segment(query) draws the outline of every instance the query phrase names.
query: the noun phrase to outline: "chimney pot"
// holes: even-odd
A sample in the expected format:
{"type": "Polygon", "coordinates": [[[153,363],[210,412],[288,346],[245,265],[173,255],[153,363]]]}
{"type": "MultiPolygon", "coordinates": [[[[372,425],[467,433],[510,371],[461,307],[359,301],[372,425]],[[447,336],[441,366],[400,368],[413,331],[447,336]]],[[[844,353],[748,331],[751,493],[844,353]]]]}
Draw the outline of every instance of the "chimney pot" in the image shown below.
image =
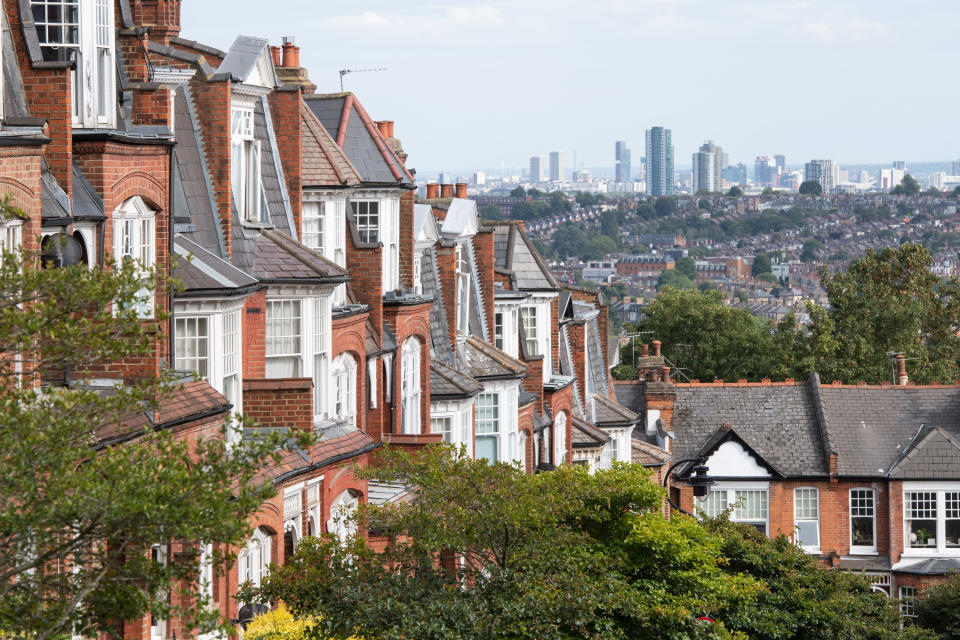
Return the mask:
{"type": "Polygon", "coordinates": [[[454,197],[454,185],[450,184],[441,184],[441,198],[450,198],[454,197]]]}
{"type": "Polygon", "coordinates": [[[652,340],[653,356],[656,357],[660,357],[661,353],[661,341],[657,340],[652,340]]]}
{"type": "Polygon", "coordinates": [[[670,367],[664,366],[660,368],[661,379],[665,382],[669,382],[670,376],[670,367]]]}
{"type": "Polygon", "coordinates": [[[299,61],[299,48],[294,45],[291,38],[286,38],[282,48],[282,66],[286,68],[296,68],[300,66],[299,61]]]}
{"type": "Polygon", "coordinates": [[[641,347],[641,357],[648,357],[649,355],[649,347],[645,342],[641,347]]]}
{"type": "Polygon", "coordinates": [[[900,386],[906,386],[909,380],[906,369],[906,363],[905,355],[900,354],[896,356],[897,380],[897,384],[900,386]]]}
{"type": "Polygon", "coordinates": [[[273,62],[274,66],[277,67],[281,66],[281,46],[271,46],[270,49],[273,62]]]}
{"type": "Polygon", "coordinates": [[[467,199],[468,195],[467,194],[467,183],[456,183],[455,187],[456,189],[456,197],[460,199],[467,199]]]}
{"type": "Polygon", "coordinates": [[[377,121],[376,124],[380,133],[385,139],[389,139],[394,137],[394,125],[393,121],[377,121]]]}
{"type": "Polygon", "coordinates": [[[439,184],[435,183],[428,183],[426,186],[426,199],[437,199],[439,196],[439,184]]]}

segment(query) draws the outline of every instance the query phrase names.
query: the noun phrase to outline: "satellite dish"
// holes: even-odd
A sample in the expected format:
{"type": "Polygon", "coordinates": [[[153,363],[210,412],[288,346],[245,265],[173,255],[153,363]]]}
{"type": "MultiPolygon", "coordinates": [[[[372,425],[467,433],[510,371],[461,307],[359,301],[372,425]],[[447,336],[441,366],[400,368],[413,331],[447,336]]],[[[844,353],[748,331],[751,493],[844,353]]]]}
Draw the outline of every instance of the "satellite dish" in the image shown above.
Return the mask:
{"type": "Polygon", "coordinates": [[[83,256],[83,247],[77,239],[65,233],[57,233],[43,237],[41,244],[41,259],[44,268],[61,268],[67,266],[71,266],[81,263],[83,256]]]}

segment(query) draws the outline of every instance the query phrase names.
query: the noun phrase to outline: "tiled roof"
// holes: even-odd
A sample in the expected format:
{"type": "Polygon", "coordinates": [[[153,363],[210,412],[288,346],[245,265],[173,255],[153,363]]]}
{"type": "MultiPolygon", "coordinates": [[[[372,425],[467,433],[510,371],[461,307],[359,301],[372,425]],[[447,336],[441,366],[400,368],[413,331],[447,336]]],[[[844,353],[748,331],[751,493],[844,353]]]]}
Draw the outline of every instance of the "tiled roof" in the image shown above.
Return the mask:
{"type": "MultiPolygon", "coordinates": [[[[247,36],[238,36],[234,41],[219,67],[216,73],[230,73],[233,78],[242,82],[247,80],[263,55],[269,55],[266,51],[270,41],[259,38],[247,36]]],[[[270,81],[274,85],[278,84],[276,77],[263,79],[270,81]]],[[[272,64],[269,71],[273,72],[272,64]]]]}
{"type": "Polygon", "coordinates": [[[454,354],[450,342],[450,337],[444,305],[444,300],[439,279],[434,247],[430,247],[424,253],[422,261],[421,279],[424,295],[433,295],[434,301],[430,309],[430,335],[431,359],[441,361],[449,367],[454,367],[454,354]]]}
{"type": "Polygon", "coordinates": [[[56,225],[58,221],[63,221],[59,224],[67,224],[71,221],[70,199],[60,186],[52,172],[45,167],[41,173],[41,215],[43,224],[48,225],[52,224],[56,225]]]}
{"type": "Polygon", "coordinates": [[[435,360],[430,361],[430,391],[431,399],[450,398],[464,398],[473,396],[482,391],[482,387],[476,380],[464,375],[452,368],[446,366],[435,360]]]}
{"type": "Polygon", "coordinates": [[[932,479],[955,480],[960,477],[960,444],[941,427],[924,426],[920,428],[913,442],[908,446],[903,455],[892,467],[888,474],[891,478],[902,479],[932,479]]]}
{"type": "Polygon", "coordinates": [[[474,336],[468,336],[464,342],[461,356],[463,361],[457,363],[472,377],[479,380],[495,378],[520,377],[526,373],[526,365],[474,336]]]}
{"type": "Polygon", "coordinates": [[[161,428],[173,426],[194,416],[207,416],[221,413],[225,414],[232,406],[226,398],[219,393],[204,380],[191,380],[172,390],[160,399],[158,410],[152,415],[143,412],[130,415],[120,419],[117,423],[106,425],[97,430],[98,439],[102,442],[106,443],[138,435],[148,428],[161,428]]]}
{"type": "Polygon", "coordinates": [[[260,474],[260,479],[272,478],[277,482],[291,479],[301,474],[320,469],[328,465],[349,459],[380,446],[377,442],[364,432],[354,429],[345,435],[333,438],[322,438],[307,452],[297,449],[283,452],[279,463],[271,463],[260,474]]]}
{"type": "Polygon", "coordinates": [[[599,426],[624,426],[635,425],[641,420],[641,416],[607,397],[600,394],[595,394],[591,397],[594,403],[594,422],[599,426]]]}
{"type": "Polygon", "coordinates": [[[101,220],[105,218],[103,201],[95,189],[83,173],[78,164],[73,163],[73,197],[71,205],[72,214],[76,219],[85,220],[101,220]]]}
{"type": "Polygon", "coordinates": [[[184,236],[178,233],[175,237],[174,251],[179,258],[173,275],[180,280],[184,287],[184,294],[188,295],[192,292],[206,292],[216,290],[233,290],[254,287],[258,284],[257,280],[184,236]]]}
{"type": "Polygon", "coordinates": [[[265,229],[260,231],[256,244],[253,268],[254,275],[261,280],[271,282],[288,282],[300,280],[319,280],[331,282],[344,281],[347,276],[346,270],[312,250],[289,237],[275,230],[265,229]]]}
{"type": "Polygon", "coordinates": [[[632,462],[636,464],[640,464],[645,467],[664,466],[671,458],[670,454],[666,451],[655,445],[636,439],[632,439],[632,462]]]}
{"type": "Polygon", "coordinates": [[[518,289],[535,290],[559,290],[559,284],[544,262],[520,223],[515,221],[483,221],[484,226],[494,228],[494,259],[496,267],[512,273],[518,289]]]}
{"type": "Polygon", "coordinates": [[[575,448],[593,448],[600,447],[609,440],[609,435],[604,431],[589,423],[574,416],[571,421],[572,425],[572,446],[575,448]]]}
{"type": "Polygon", "coordinates": [[[302,183],[304,188],[323,186],[336,186],[355,185],[362,182],[362,178],[313,112],[305,104],[301,104],[301,116],[303,127],[301,137],[302,183]]]}
{"type": "Polygon", "coordinates": [[[389,147],[377,128],[362,106],[352,93],[324,94],[304,96],[305,102],[336,141],[359,174],[366,183],[413,186],[413,178],[389,147]]]}

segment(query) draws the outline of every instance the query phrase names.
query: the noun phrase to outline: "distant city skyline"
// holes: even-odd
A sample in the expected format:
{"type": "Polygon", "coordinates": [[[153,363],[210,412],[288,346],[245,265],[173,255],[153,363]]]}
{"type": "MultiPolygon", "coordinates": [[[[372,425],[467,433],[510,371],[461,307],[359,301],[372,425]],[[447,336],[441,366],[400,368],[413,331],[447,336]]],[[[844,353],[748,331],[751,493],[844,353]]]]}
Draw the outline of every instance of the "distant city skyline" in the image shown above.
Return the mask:
{"type": "Polygon", "coordinates": [[[960,88],[949,76],[960,3],[918,0],[907,5],[891,0],[727,0],[598,0],[587,6],[567,0],[450,0],[405,2],[332,0],[321,5],[305,0],[277,0],[267,4],[252,0],[188,0],[182,4],[184,36],[227,49],[238,34],[266,37],[278,45],[283,36],[296,36],[303,62],[320,92],[339,92],[339,69],[387,68],[383,72],[347,74],[343,88],[359,95],[372,118],[393,120],[414,168],[522,166],[536,150],[577,151],[577,168],[610,164],[611,144],[622,139],[634,150],[642,149],[644,130],[659,123],[672,129],[678,157],[685,163],[705,139],[722,140],[731,161],[750,164],[757,155],[783,152],[794,165],[816,158],[835,158],[842,164],[888,163],[896,159],[950,162],[960,156],[960,121],[954,115],[960,88]],[[550,67],[577,76],[577,81],[531,81],[530,71],[542,66],[544,51],[550,51],[550,67]],[[670,60],[637,77],[637,63],[657,51],[670,60]],[[690,82],[690,72],[709,58],[717,69],[690,82]],[[436,98],[469,86],[469,100],[436,98]],[[710,109],[704,109],[704,96],[710,96],[710,109]]]}

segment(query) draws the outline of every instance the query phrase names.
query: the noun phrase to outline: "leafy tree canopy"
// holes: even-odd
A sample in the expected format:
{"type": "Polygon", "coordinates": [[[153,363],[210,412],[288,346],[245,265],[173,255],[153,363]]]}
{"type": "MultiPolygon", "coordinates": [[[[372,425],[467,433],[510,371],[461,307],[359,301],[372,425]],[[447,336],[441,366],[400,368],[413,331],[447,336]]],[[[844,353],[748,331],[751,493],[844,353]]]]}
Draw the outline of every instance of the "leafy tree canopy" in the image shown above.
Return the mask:
{"type": "Polygon", "coordinates": [[[743,191],[741,187],[734,185],[729,190],[727,195],[731,197],[739,197],[743,195],[743,191]]]}
{"type": "Polygon", "coordinates": [[[658,217],[666,217],[673,213],[676,209],[676,204],[673,198],[665,196],[660,196],[655,200],[654,207],[658,217]]]}
{"type": "Polygon", "coordinates": [[[897,195],[914,196],[920,193],[921,188],[918,182],[910,174],[906,174],[900,183],[897,185],[890,191],[891,195],[897,195]]]}
{"type": "Polygon", "coordinates": [[[694,279],[684,275],[675,269],[671,269],[662,271],[658,279],[657,287],[659,291],[667,288],[671,288],[680,290],[685,289],[691,289],[695,288],[695,284],[694,279]]]}
{"type": "Polygon", "coordinates": [[[689,257],[683,257],[675,261],[675,268],[678,273],[690,279],[695,279],[696,273],[696,264],[693,258],[689,257]]]}
{"type": "Polygon", "coordinates": [[[768,254],[762,251],[755,256],[751,269],[751,274],[755,278],[762,274],[772,272],[772,265],[771,260],[768,254]]]}
{"type": "Polygon", "coordinates": [[[819,181],[813,180],[808,180],[801,183],[799,187],[799,195],[811,195],[818,196],[823,194],[823,188],[819,181]]]}
{"type": "Polygon", "coordinates": [[[516,198],[524,198],[528,195],[526,191],[522,186],[518,186],[510,191],[510,196],[516,198]]]}

